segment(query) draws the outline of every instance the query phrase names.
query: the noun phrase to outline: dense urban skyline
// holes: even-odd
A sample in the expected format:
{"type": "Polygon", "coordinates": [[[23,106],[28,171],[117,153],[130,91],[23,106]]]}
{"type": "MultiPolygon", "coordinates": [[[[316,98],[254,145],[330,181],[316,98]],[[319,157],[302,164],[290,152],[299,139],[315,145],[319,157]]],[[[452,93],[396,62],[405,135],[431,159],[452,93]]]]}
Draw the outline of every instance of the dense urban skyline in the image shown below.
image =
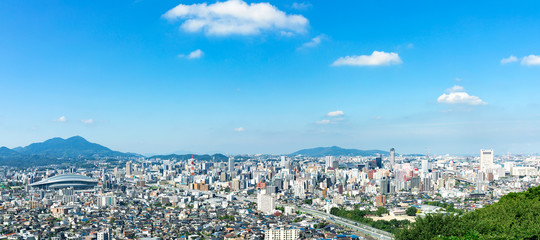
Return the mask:
{"type": "Polygon", "coordinates": [[[479,149],[494,149],[495,153],[538,153],[540,126],[540,103],[537,95],[540,60],[538,3],[534,1],[477,3],[459,1],[446,4],[427,2],[397,2],[378,3],[353,1],[339,4],[328,1],[297,2],[289,1],[237,1],[201,2],[196,1],[46,2],[33,1],[0,3],[0,103],[0,146],[17,147],[55,137],[81,136],[119,151],[143,153],[167,153],[179,151],[238,153],[290,153],[303,148],[337,145],[346,148],[389,150],[393,146],[398,153],[438,153],[479,154],[479,149]]]}

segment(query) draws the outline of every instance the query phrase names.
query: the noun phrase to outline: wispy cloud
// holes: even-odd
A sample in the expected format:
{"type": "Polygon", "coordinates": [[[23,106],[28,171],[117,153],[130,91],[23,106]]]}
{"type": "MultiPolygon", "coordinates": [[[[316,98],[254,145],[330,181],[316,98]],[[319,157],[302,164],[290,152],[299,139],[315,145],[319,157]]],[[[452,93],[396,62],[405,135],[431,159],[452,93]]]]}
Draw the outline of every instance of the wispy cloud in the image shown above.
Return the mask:
{"type": "Polygon", "coordinates": [[[329,124],[331,121],[327,119],[322,119],[324,120],[317,121],[316,124],[323,125],[329,124]]]}
{"type": "Polygon", "coordinates": [[[59,118],[54,120],[54,121],[59,122],[66,122],[67,120],[68,119],[64,116],[63,116],[59,117],[59,118]]]}
{"type": "Polygon", "coordinates": [[[333,117],[343,116],[344,114],[344,112],[340,110],[336,110],[338,111],[333,111],[326,114],[326,116],[333,117]]]}
{"type": "Polygon", "coordinates": [[[365,55],[355,56],[357,55],[342,57],[338,58],[331,66],[380,66],[396,64],[401,64],[402,61],[398,54],[392,52],[388,53],[383,51],[375,51],[370,55],[365,55]]]}
{"type": "Polygon", "coordinates": [[[246,130],[242,127],[238,127],[238,128],[233,129],[233,131],[238,132],[243,132],[246,130]]]}
{"type": "Polygon", "coordinates": [[[507,58],[505,58],[501,59],[500,63],[502,64],[506,64],[518,61],[517,57],[516,57],[512,55],[507,58]]]}
{"type": "Polygon", "coordinates": [[[298,48],[301,49],[308,48],[312,48],[317,46],[327,37],[323,34],[321,34],[313,38],[309,41],[305,43],[300,47],[298,48]]]}
{"type": "Polygon", "coordinates": [[[183,54],[178,55],[178,57],[182,58],[193,59],[198,59],[202,57],[203,57],[204,53],[202,50],[198,49],[188,54],[187,55],[183,54]]]}
{"type": "Polygon", "coordinates": [[[188,5],[180,4],[163,14],[164,19],[172,20],[184,20],[180,28],[187,32],[203,32],[208,35],[226,36],[229,35],[256,35],[266,31],[272,31],[292,33],[304,33],[309,23],[307,19],[301,15],[291,14],[285,13],[269,3],[247,3],[242,0],[229,0],[222,2],[218,2],[211,4],[204,3],[188,5]]]}
{"type": "Polygon", "coordinates": [[[297,2],[293,3],[291,7],[294,9],[299,10],[305,10],[311,7],[312,5],[312,4],[305,2],[297,2]]]}
{"type": "Polygon", "coordinates": [[[523,65],[528,66],[532,66],[539,65],[540,67],[540,56],[531,54],[531,55],[523,57],[521,63],[523,65]]]}
{"type": "Polygon", "coordinates": [[[446,90],[446,91],[450,93],[445,93],[438,97],[437,102],[447,104],[455,104],[476,105],[484,105],[488,104],[479,98],[480,97],[470,95],[466,92],[465,92],[463,87],[455,85],[455,86],[446,90]]]}
{"type": "Polygon", "coordinates": [[[464,91],[464,87],[458,85],[454,85],[453,87],[446,90],[448,92],[457,92],[464,91]]]}
{"type": "Polygon", "coordinates": [[[94,122],[95,121],[91,118],[89,119],[85,119],[81,120],[82,123],[87,124],[93,124],[94,122]]]}

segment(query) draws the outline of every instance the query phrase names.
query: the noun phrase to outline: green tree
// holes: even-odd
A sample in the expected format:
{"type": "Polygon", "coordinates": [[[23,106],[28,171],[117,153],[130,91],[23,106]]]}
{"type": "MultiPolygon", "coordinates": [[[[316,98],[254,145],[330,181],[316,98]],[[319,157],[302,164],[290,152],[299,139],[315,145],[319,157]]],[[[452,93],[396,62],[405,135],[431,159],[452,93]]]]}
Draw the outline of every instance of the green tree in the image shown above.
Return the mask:
{"type": "Polygon", "coordinates": [[[398,231],[395,235],[396,240],[402,240],[409,239],[413,240],[432,239],[528,239],[540,239],[540,185],[520,193],[510,193],[502,197],[498,202],[480,209],[468,212],[462,215],[452,214],[448,215],[438,214],[429,214],[422,218],[417,218],[415,223],[411,224],[408,228],[398,231]]]}
{"type": "Polygon", "coordinates": [[[378,207],[378,208],[375,214],[380,217],[381,216],[384,214],[388,214],[389,212],[386,208],[382,207],[378,207]]]}
{"type": "Polygon", "coordinates": [[[417,210],[417,208],[410,206],[412,207],[407,208],[406,210],[406,214],[409,216],[416,216],[417,210]]]}

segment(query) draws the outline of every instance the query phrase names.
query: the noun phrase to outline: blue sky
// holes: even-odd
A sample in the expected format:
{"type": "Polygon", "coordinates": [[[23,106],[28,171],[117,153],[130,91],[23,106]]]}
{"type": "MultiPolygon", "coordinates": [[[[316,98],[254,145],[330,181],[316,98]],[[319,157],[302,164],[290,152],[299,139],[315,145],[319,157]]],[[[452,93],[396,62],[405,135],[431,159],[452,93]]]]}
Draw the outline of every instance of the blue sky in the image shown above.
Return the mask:
{"type": "Polygon", "coordinates": [[[116,150],[143,153],[165,153],[181,151],[237,153],[289,153],[302,148],[333,145],[362,149],[388,149],[394,146],[399,153],[424,153],[428,147],[432,153],[478,153],[480,148],[493,148],[496,153],[537,153],[540,146],[540,30],[539,2],[535,1],[492,1],[489,5],[467,1],[444,3],[429,1],[278,1],[266,2],[233,0],[219,2],[171,1],[0,1],[0,145],[15,147],[50,138],[78,135],[116,150]]]}

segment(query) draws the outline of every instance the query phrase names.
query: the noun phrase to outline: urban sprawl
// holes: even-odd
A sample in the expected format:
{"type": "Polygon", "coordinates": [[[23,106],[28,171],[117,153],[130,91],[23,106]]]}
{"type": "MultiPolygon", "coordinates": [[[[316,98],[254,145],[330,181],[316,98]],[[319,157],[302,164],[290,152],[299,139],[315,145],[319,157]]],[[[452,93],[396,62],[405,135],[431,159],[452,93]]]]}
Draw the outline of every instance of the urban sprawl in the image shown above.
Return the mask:
{"type": "Polygon", "coordinates": [[[80,166],[56,165],[24,169],[4,167],[0,168],[1,191],[0,206],[2,219],[0,239],[51,240],[77,239],[92,240],[127,239],[388,239],[393,239],[392,228],[399,228],[426,214],[432,213],[459,214],[497,202],[500,197],[510,192],[519,192],[539,184],[538,172],[540,157],[504,154],[496,156],[493,150],[480,150],[479,156],[464,157],[460,156],[398,155],[392,148],[388,155],[365,157],[318,157],[255,155],[231,156],[227,162],[217,162],[212,160],[143,158],[89,160],[80,166]]]}

